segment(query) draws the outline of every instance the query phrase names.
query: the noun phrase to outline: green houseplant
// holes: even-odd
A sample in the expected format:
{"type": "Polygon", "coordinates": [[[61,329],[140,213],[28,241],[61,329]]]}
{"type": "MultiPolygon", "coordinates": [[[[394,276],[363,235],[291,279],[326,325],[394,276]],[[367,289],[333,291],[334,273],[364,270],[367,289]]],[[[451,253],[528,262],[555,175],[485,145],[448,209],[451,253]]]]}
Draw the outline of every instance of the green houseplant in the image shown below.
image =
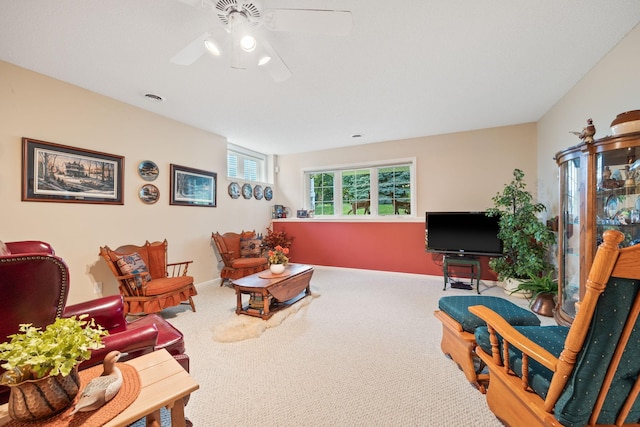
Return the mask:
{"type": "Polygon", "coordinates": [[[552,316],[555,305],[555,298],[558,293],[558,284],[557,280],[553,278],[554,270],[550,270],[545,274],[538,275],[534,274],[530,274],[528,279],[519,282],[517,286],[513,292],[520,291],[530,295],[530,306],[533,312],[546,316],[552,316]]]}
{"type": "Polygon", "coordinates": [[[11,387],[8,410],[11,417],[16,420],[27,421],[48,417],[64,409],[70,405],[77,394],[80,383],[77,368],[78,364],[91,357],[91,350],[102,348],[102,336],[109,334],[92,319],[86,320],[88,314],[77,317],[59,318],[44,328],[35,327],[31,324],[21,324],[18,333],[7,336],[10,340],[0,344],[0,360],[6,361],[0,366],[7,370],[0,377],[0,384],[11,387]]]}
{"type": "Polygon", "coordinates": [[[498,236],[503,242],[503,256],[491,259],[488,264],[497,274],[499,280],[504,281],[511,279],[522,280],[534,276],[540,276],[545,272],[553,269],[548,259],[549,247],[556,242],[555,235],[537,216],[547,209],[542,203],[533,203],[533,197],[526,187],[523,170],[514,169],[512,181],[504,187],[502,193],[498,193],[492,199],[494,206],[486,211],[488,216],[499,216],[499,231],[498,236]]]}

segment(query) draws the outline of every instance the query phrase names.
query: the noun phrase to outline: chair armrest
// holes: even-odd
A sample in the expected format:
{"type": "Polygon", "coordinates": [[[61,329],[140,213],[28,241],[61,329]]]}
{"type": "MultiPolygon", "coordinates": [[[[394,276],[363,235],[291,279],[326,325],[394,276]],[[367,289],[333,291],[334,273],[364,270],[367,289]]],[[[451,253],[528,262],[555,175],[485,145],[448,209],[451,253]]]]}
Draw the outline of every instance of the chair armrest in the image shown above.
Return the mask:
{"type": "Polygon", "coordinates": [[[185,261],[173,263],[167,263],[167,277],[174,277],[183,276],[187,275],[188,267],[194,261],[190,260],[191,261],[185,261]]]}
{"type": "Polygon", "coordinates": [[[5,242],[6,246],[13,255],[20,254],[33,253],[36,254],[44,254],[55,255],[55,252],[51,245],[45,242],[39,241],[17,241],[13,242],[5,242]]]}
{"type": "MultiPolygon", "coordinates": [[[[504,341],[517,348],[529,357],[534,359],[544,366],[552,371],[555,371],[559,360],[554,355],[544,348],[526,337],[513,328],[510,324],[494,311],[485,306],[478,305],[469,307],[469,311],[486,322],[489,328],[489,332],[494,338],[496,333],[500,335],[504,341]]],[[[496,356],[495,353],[493,356],[495,361],[496,356]]]]}
{"type": "Polygon", "coordinates": [[[124,361],[155,351],[158,334],[158,330],[155,324],[151,324],[144,327],[137,328],[116,333],[103,337],[104,348],[91,351],[91,359],[81,362],[80,369],[84,369],[101,363],[110,351],[116,350],[127,354],[118,361],[124,361]]]}
{"type": "Polygon", "coordinates": [[[78,316],[82,314],[88,314],[90,318],[93,318],[97,324],[108,330],[111,334],[120,332],[126,330],[126,322],[124,312],[123,298],[119,295],[113,295],[73,305],[65,306],[63,313],[63,317],[78,316]]]}

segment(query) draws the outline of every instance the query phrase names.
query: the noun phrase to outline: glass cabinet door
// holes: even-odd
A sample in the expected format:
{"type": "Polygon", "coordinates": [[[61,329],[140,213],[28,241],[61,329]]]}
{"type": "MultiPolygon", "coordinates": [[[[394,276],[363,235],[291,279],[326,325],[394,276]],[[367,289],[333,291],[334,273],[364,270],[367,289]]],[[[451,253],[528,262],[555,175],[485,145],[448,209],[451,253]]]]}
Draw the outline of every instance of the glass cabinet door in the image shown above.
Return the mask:
{"type": "Polygon", "coordinates": [[[626,247],[640,243],[640,202],[638,184],[640,184],[638,173],[640,168],[640,162],[636,160],[636,147],[608,151],[597,154],[596,159],[596,196],[595,200],[596,226],[596,245],[601,244],[603,232],[609,229],[614,229],[623,232],[626,237],[620,247],[626,247]]]}
{"type": "Polygon", "coordinates": [[[560,207],[562,218],[559,238],[560,242],[559,263],[560,286],[558,298],[559,315],[570,319],[556,319],[562,323],[566,323],[575,317],[576,311],[576,303],[580,298],[580,265],[581,251],[580,244],[581,194],[580,190],[581,174],[580,168],[581,158],[575,157],[561,164],[560,169],[561,194],[560,207]]]}

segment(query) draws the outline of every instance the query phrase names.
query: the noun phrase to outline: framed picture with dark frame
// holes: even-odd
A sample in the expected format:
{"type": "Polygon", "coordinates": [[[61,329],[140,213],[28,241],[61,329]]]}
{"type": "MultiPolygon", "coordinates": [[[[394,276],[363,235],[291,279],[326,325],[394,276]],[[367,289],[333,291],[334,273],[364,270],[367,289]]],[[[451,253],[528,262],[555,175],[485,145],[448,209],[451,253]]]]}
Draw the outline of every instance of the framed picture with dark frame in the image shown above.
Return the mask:
{"type": "Polygon", "coordinates": [[[170,205],[200,206],[211,207],[216,207],[217,187],[217,173],[171,164],[170,169],[170,205]]]}
{"type": "Polygon", "coordinates": [[[124,167],[124,156],[115,155],[27,138],[22,138],[23,148],[22,171],[22,201],[63,202],[123,205],[124,167]]]}

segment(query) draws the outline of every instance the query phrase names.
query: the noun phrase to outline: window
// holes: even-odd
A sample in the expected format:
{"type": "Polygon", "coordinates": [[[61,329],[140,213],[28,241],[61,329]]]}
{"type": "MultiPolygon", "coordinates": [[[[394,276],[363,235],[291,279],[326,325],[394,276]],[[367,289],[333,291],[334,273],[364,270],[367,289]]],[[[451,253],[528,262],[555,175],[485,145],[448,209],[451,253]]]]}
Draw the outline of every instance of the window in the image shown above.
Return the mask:
{"type": "Polygon", "coordinates": [[[227,176],[230,178],[242,179],[247,181],[266,182],[267,180],[266,174],[267,156],[263,154],[230,144],[228,144],[227,151],[227,176]]]}
{"type": "Polygon", "coordinates": [[[307,183],[309,205],[316,216],[362,216],[409,215],[414,212],[412,192],[413,187],[414,161],[403,161],[395,164],[385,164],[361,166],[353,168],[345,167],[319,171],[307,171],[305,175],[307,183]]]}
{"type": "Polygon", "coordinates": [[[335,203],[334,196],[334,173],[330,172],[321,172],[309,175],[310,183],[310,195],[311,205],[316,215],[333,215],[335,210],[334,207],[335,203]]]}

